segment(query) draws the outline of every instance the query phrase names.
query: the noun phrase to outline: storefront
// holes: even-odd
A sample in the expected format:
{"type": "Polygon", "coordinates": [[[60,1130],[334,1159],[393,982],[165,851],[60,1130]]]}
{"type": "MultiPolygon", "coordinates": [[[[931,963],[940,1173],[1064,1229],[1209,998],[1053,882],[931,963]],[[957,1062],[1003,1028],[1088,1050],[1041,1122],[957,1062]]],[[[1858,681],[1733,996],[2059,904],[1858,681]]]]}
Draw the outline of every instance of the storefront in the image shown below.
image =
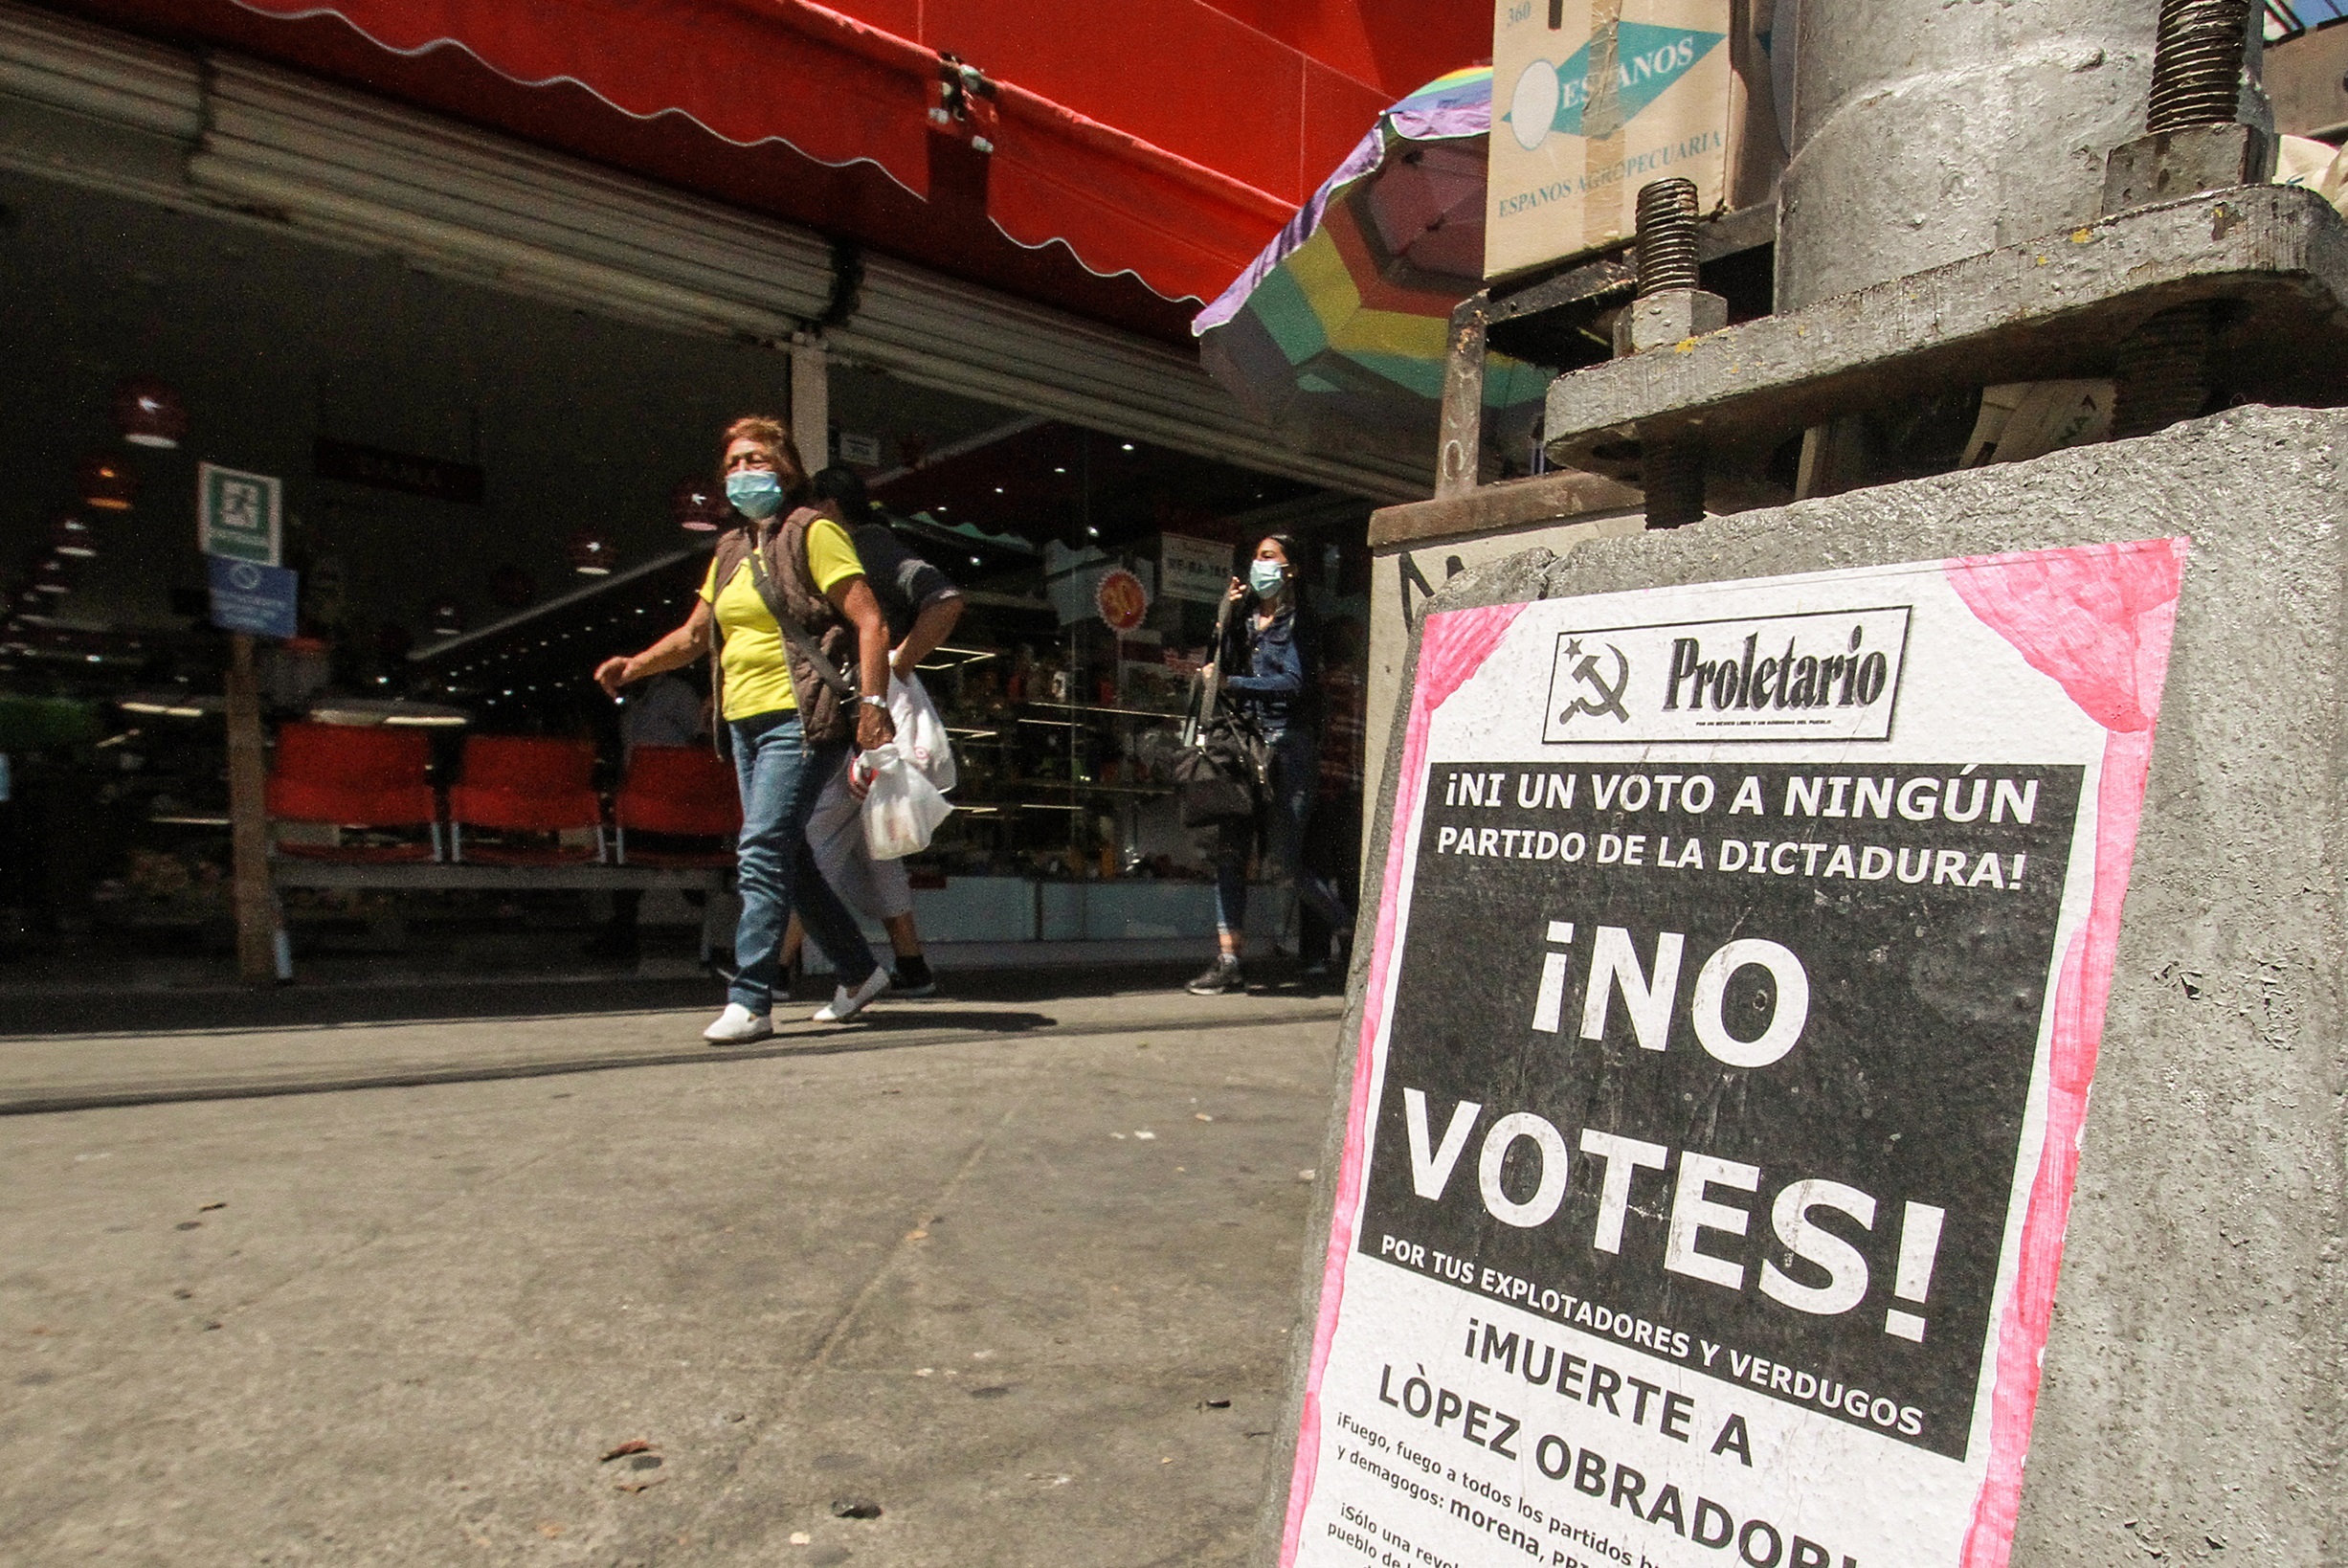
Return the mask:
{"type": "MultiPolygon", "coordinates": [[[[417,725],[432,734],[436,785],[456,777],[469,734],[594,734],[606,787],[615,782],[617,720],[586,671],[678,617],[704,565],[708,535],[680,529],[673,492],[710,472],[714,432],[743,411],[783,414],[805,447],[859,469],[909,543],[963,584],[973,608],[927,674],[957,737],[960,808],[916,870],[918,911],[931,937],[986,962],[1106,942],[1127,956],[1197,952],[1213,922],[1197,849],[1174,819],[1163,768],[1215,616],[1213,582],[1240,545],[1275,526],[1306,541],[1305,579],[1333,645],[1325,794],[1353,807],[1369,506],[1423,491],[1413,455],[1298,451],[1248,422],[1180,347],[369,94],[216,52],[204,56],[28,8],[0,7],[0,272],[24,311],[6,377],[10,616],[0,645],[9,930],[19,939],[110,929],[217,947],[226,913],[221,665],[195,535],[196,463],[205,460],[284,480],[284,563],[301,574],[300,637],[264,648],[260,683],[272,719],[417,725]],[[126,445],[115,393],[148,377],[187,417],[178,446],[126,445]]],[[[517,885],[514,891],[286,890],[296,950],[392,941],[416,921],[583,923],[596,902],[517,885]]],[[[647,900],[646,920],[690,918],[665,893],[647,900]]]]}

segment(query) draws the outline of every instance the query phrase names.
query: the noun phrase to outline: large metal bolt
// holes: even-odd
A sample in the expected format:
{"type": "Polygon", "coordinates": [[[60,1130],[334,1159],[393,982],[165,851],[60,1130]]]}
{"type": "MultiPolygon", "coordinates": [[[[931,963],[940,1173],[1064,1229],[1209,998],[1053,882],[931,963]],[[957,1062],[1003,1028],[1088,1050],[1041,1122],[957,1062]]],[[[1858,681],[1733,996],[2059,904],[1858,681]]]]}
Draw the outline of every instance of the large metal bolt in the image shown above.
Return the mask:
{"type": "MultiPolygon", "coordinates": [[[[1698,189],[1691,180],[1674,176],[1642,186],[1636,199],[1637,296],[1642,300],[1668,290],[1696,290],[1699,285],[1696,230],[1698,189]]],[[[1700,521],[1704,518],[1705,455],[1703,441],[1691,433],[1657,434],[1642,431],[1642,482],[1647,528],[1669,528],[1700,521]]]]}
{"type": "Polygon", "coordinates": [[[1702,521],[1705,516],[1705,452],[1702,440],[1690,433],[1655,437],[1642,433],[1641,465],[1646,527],[1650,529],[1671,528],[1702,521]]]}
{"type": "Polygon", "coordinates": [[[2248,0],[2161,0],[2146,129],[2155,134],[2200,126],[2230,123],[2236,119],[2248,26],[2248,0]]]}
{"type": "Polygon", "coordinates": [[[1638,297],[1644,297],[1668,289],[1693,289],[1699,286],[1696,231],[1698,189],[1690,179],[1672,177],[1648,183],[1640,189],[1636,201],[1636,258],[1638,297]]]}
{"type": "Polygon", "coordinates": [[[2113,437],[2123,437],[2149,435],[2200,414],[2209,394],[2207,368],[2218,308],[2215,302],[2205,302],[2172,308],[2150,318],[2123,339],[2117,353],[2113,437]]]}

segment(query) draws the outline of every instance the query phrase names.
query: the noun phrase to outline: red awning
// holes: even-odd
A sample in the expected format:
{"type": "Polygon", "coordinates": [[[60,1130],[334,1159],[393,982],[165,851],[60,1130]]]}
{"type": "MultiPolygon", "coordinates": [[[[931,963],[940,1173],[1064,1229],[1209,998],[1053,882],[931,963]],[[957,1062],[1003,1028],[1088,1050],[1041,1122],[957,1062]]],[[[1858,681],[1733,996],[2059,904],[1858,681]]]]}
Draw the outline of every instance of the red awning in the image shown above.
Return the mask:
{"type": "Polygon", "coordinates": [[[737,146],[778,142],[832,167],[870,161],[917,195],[927,191],[925,113],[928,80],[937,74],[938,57],[919,46],[819,6],[781,0],[569,0],[560,5],[515,5],[508,0],[337,0],[324,7],[302,0],[235,0],[248,11],[286,21],[334,14],[384,49],[411,57],[458,50],[522,86],[577,85],[625,114],[643,120],[677,113],[737,146]]]}
{"type": "MultiPolygon", "coordinates": [[[[80,0],[75,8],[169,37],[230,45],[907,256],[952,273],[1174,340],[1193,308],[1227,284],[1294,211],[1294,193],[1270,190],[1087,116],[1012,80],[970,78],[927,45],[808,0],[569,0],[562,6],[475,0],[80,0]],[[983,213],[995,234],[973,234],[970,219],[983,213]]],[[[1180,69],[1158,75],[1111,58],[1084,82],[1103,103],[1179,90],[1180,69]]],[[[1345,80],[1344,90],[1315,89],[1331,131],[1357,138],[1354,95],[1375,105],[1377,91],[1345,80]]],[[[1295,99],[1330,72],[1260,34],[1246,34],[1291,61],[1295,99]]],[[[896,0],[851,0],[866,11],[903,10],[918,33],[921,11],[896,0]]],[[[1304,168],[1297,124],[1289,126],[1286,158],[1304,168]]],[[[1253,132],[1233,124],[1234,149],[1253,132]]],[[[1202,113],[1174,124],[1193,131],[1202,113]]]]}

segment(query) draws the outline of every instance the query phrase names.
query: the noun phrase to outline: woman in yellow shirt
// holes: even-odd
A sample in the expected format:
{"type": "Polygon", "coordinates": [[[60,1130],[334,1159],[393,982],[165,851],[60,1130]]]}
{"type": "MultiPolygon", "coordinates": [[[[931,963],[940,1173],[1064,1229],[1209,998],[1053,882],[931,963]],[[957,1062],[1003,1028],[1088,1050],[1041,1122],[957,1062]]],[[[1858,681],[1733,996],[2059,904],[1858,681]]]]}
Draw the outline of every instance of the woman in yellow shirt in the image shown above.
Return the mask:
{"type": "Polygon", "coordinates": [[[722,464],[728,498],[749,526],[723,537],[687,621],[642,652],[604,661],[594,678],[610,693],[711,652],[717,709],[730,739],[745,818],[737,848],[742,907],[735,947],[738,969],[725,1011],[704,1033],[714,1043],[747,1042],[769,1035],[779,942],[794,908],[842,980],[833,1001],[814,1016],[820,1022],[850,1018],[888,985],[888,971],[877,963],[853,917],[815,868],[805,838],[808,818],[826,781],[839,769],[851,734],[861,750],[884,744],[895,735],[885,706],[889,636],[852,543],[840,525],[798,505],[809,485],[787,430],[771,418],[747,417],[727,428],[722,464]],[[852,646],[859,677],[851,687],[839,669],[852,646]],[[787,638],[771,605],[778,607],[799,636],[787,638]]]}

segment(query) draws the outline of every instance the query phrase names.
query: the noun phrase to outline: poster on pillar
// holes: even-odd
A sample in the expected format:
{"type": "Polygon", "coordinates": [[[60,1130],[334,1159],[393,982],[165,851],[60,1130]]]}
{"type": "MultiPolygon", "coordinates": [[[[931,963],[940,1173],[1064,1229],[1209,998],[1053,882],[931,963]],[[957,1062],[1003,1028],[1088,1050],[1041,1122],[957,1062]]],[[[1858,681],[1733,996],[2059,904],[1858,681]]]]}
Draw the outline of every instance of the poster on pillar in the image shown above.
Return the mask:
{"type": "Polygon", "coordinates": [[[2005,1560],[2186,543],[2158,541],[1669,588],[1428,615],[1420,631],[1284,1536],[1283,1564],[1530,1562],[1661,1568],[2001,1568],[2005,1560]]]}
{"type": "Polygon", "coordinates": [[[1729,168],[1733,81],[1730,0],[1498,0],[1494,42],[1494,123],[1488,145],[1485,276],[1497,279],[1549,261],[1618,243],[1634,233],[1636,190],[1651,181],[1680,175],[1696,183],[1699,212],[1713,212],[1724,200],[1729,168]]]}

